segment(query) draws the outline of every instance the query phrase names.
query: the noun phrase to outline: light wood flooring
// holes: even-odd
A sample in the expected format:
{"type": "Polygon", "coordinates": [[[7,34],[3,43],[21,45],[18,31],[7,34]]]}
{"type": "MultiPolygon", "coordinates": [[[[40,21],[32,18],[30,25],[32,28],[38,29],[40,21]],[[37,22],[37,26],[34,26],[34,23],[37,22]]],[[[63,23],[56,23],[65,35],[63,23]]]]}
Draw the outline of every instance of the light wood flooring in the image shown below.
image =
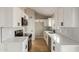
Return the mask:
{"type": "Polygon", "coordinates": [[[45,40],[42,38],[36,38],[36,39],[32,41],[32,46],[29,52],[49,52],[49,50],[45,40]]]}

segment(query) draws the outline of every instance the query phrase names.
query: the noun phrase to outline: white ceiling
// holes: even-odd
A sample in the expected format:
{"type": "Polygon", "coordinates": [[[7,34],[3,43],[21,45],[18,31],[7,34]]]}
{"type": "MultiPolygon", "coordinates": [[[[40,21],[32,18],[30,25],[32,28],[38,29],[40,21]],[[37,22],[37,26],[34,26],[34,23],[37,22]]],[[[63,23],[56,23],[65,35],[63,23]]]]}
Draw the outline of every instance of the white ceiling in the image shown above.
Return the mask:
{"type": "Polygon", "coordinates": [[[54,7],[29,7],[34,10],[38,13],[46,16],[50,16],[53,15],[54,12],[56,8],[54,7]]]}

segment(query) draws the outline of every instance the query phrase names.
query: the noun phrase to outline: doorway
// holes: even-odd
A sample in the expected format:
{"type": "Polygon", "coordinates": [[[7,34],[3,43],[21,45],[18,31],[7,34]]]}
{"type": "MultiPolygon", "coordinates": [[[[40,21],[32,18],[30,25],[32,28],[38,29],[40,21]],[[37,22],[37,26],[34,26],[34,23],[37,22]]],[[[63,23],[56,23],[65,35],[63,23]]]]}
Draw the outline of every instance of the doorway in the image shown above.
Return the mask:
{"type": "Polygon", "coordinates": [[[44,26],[44,22],[41,20],[36,20],[35,25],[35,38],[43,38],[44,26]]]}

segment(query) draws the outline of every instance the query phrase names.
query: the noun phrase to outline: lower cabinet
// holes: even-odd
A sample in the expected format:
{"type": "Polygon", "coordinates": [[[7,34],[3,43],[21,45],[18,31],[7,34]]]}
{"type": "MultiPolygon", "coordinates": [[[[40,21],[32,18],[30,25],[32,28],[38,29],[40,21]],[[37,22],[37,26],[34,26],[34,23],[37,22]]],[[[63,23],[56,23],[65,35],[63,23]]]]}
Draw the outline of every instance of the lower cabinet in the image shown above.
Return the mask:
{"type": "Polygon", "coordinates": [[[51,51],[54,52],[79,52],[79,45],[64,45],[57,43],[53,44],[52,43],[51,51]]]}
{"type": "Polygon", "coordinates": [[[62,45],[61,48],[60,52],[79,52],[79,45],[62,45]]]}
{"type": "Polygon", "coordinates": [[[45,39],[47,46],[48,44],[48,35],[45,31],[44,34],[44,39],[45,39]]]}
{"type": "Polygon", "coordinates": [[[51,52],[60,52],[60,46],[61,48],[60,43],[57,43],[54,39],[53,37],[51,40],[51,52]]]}
{"type": "Polygon", "coordinates": [[[28,45],[27,40],[25,40],[21,42],[7,42],[0,44],[1,45],[0,48],[0,52],[28,52],[28,45]]]}
{"type": "Polygon", "coordinates": [[[3,44],[6,45],[4,51],[7,52],[27,52],[28,51],[28,47],[24,42],[22,43],[13,43],[3,44]]]}

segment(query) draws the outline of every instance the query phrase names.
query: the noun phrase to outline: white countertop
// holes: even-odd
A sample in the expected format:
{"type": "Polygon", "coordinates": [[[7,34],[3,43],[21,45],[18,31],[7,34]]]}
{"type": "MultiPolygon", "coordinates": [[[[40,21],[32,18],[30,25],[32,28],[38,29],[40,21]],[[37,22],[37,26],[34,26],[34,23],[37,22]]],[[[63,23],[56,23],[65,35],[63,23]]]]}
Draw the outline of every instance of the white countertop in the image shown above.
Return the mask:
{"type": "Polygon", "coordinates": [[[79,42],[75,40],[69,38],[63,35],[59,34],[56,34],[59,36],[61,46],[62,45],[79,45],[79,42]]]}
{"type": "Polygon", "coordinates": [[[56,41],[56,42],[61,44],[62,45],[79,45],[79,42],[75,40],[69,38],[64,35],[60,34],[61,33],[56,33],[52,34],[48,33],[51,31],[45,31],[52,39],[52,40],[56,41]]]}
{"type": "Polygon", "coordinates": [[[53,34],[48,33],[52,31],[45,31],[43,32],[47,33],[51,38],[53,34]]]}
{"type": "Polygon", "coordinates": [[[18,37],[8,38],[7,40],[3,41],[3,43],[7,43],[8,41],[8,43],[17,42],[22,42],[27,39],[28,41],[28,36],[24,37],[18,37]]]}

